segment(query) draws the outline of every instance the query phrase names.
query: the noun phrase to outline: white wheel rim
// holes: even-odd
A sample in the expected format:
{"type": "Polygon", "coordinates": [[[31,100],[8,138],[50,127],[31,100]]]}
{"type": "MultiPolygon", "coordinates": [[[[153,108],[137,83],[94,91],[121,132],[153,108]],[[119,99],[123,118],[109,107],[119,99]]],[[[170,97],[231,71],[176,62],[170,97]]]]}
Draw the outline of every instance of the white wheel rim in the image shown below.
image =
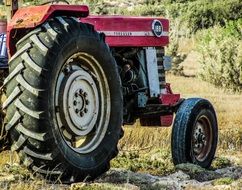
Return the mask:
{"type": "Polygon", "coordinates": [[[66,61],[58,75],[55,93],[55,110],[58,127],[63,138],[67,145],[75,151],[82,154],[91,152],[99,146],[103,139],[107,131],[110,117],[111,103],[109,88],[106,76],[98,61],[92,56],[86,53],[80,52],[73,55],[66,61]]]}

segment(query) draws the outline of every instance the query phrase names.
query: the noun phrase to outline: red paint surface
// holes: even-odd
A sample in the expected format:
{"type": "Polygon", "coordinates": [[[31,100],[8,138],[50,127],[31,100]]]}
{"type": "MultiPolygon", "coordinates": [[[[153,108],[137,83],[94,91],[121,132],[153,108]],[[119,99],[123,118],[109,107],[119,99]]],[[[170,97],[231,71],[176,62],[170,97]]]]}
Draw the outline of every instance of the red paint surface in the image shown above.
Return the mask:
{"type": "MultiPolygon", "coordinates": [[[[94,25],[95,29],[100,32],[110,31],[125,32],[152,32],[152,23],[154,19],[161,21],[163,28],[164,32],[168,33],[169,29],[169,21],[163,18],[143,17],[135,17],[113,16],[88,16],[89,10],[87,6],[65,5],[45,5],[41,6],[24,7],[18,10],[14,15],[11,21],[8,25],[8,37],[7,42],[9,49],[10,56],[14,54],[16,50],[15,45],[16,41],[13,40],[18,38],[18,30],[22,35],[28,31],[42,24],[47,20],[52,17],[57,16],[72,16],[80,18],[81,22],[88,23],[94,25]],[[87,16],[87,18],[83,18],[87,16]],[[12,37],[16,37],[13,39],[12,37]]],[[[164,46],[168,45],[169,41],[169,37],[167,36],[158,37],[154,36],[111,36],[107,35],[106,42],[112,47],[153,47],[164,46]]]]}
{"type": "Polygon", "coordinates": [[[173,114],[171,115],[161,116],[160,119],[160,123],[162,127],[168,127],[172,125],[173,121],[173,114]]]}
{"type": "MultiPolygon", "coordinates": [[[[172,89],[171,91],[171,87],[169,83],[168,84],[167,82],[166,87],[167,94],[160,94],[160,103],[164,105],[171,106],[175,105],[180,99],[180,94],[173,94],[172,89]]],[[[174,116],[172,113],[171,115],[161,116],[160,118],[161,126],[171,126],[173,121],[173,116],[174,116]]]]}
{"type": "Polygon", "coordinates": [[[81,17],[85,17],[89,15],[89,10],[88,6],[82,5],[45,5],[41,6],[37,6],[23,7],[17,10],[12,19],[8,24],[7,31],[7,44],[10,56],[11,56],[15,53],[16,49],[15,44],[17,42],[13,39],[18,39],[18,34],[20,34],[16,31],[22,31],[19,33],[24,34],[26,34],[26,30],[32,29],[39,25],[43,24],[45,21],[55,16],[68,16],[81,17]]]}
{"type": "MultiPolygon", "coordinates": [[[[169,32],[169,21],[163,18],[145,17],[136,17],[114,16],[89,16],[81,19],[82,22],[87,23],[94,25],[96,30],[102,32],[108,31],[127,32],[152,32],[152,23],[155,19],[160,21],[163,26],[163,31],[167,33],[169,32]]],[[[117,36],[110,36],[106,35],[106,42],[112,47],[159,47],[168,45],[169,41],[169,37],[167,36],[158,37],[154,36],[117,36]]]]}

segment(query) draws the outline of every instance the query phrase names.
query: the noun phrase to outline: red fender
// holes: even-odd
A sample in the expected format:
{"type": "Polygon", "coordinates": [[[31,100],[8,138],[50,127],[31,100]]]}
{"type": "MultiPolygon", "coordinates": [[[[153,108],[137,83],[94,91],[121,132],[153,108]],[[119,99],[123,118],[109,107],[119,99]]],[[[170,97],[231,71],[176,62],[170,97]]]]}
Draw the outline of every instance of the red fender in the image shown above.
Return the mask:
{"type": "Polygon", "coordinates": [[[8,24],[7,33],[8,38],[7,39],[7,43],[9,51],[10,56],[14,54],[16,50],[15,45],[20,38],[33,29],[42,24],[47,20],[55,16],[68,16],[83,17],[87,17],[89,14],[89,10],[88,6],[82,5],[44,5],[42,6],[33,6],[20,8],[14,15],[12,19],[8,24]]]}

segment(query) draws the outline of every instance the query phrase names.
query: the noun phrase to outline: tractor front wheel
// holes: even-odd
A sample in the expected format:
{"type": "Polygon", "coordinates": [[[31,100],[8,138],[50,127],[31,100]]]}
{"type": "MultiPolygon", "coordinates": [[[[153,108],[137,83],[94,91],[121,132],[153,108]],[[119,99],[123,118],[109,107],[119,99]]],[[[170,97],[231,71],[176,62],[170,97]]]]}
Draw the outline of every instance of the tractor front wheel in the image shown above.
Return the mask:
{"type": "Polygon", "coordinates": [[[172,144],[171,142],[172,150],[172,155],[173,161],[175,165],[183,163],[193,163],[205,168],[210,167],[216,151],[217,142],[218,138],[218,131],[216,115],[213,107],[210,102],[204,99],[196,98],[192,98],[184,101],[181,105],[177,112],[172,131],[172,144]]]}
{"type": "Polygon", "coordinates": [[[29,33],[17,43],[17,52],[10,60],[10,73],[4,82],[7,88],[7,99],[2,106],[6,109],[5,128],[9,132],[12,145],[11,149],[18,151],[24,164],[35,171],[53,177],[59,177],[65,182],[71,182],[79,180],[91,180],[108,170],[110,160],[118,154],[117,144],[122,133],[122,99],[121,84],[116,63],[108,47],[104,41],[104,36],[94,30],[92,25],[80,23],[76,18],[56,17],[29,33]]]}

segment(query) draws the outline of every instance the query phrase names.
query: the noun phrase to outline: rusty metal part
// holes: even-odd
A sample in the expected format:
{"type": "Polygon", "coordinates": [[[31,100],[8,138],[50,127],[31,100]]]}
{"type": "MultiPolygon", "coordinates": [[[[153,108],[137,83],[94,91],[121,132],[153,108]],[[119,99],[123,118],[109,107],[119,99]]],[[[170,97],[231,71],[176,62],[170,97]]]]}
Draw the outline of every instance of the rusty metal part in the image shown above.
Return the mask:
{"type": "MultiPolygon", "coordinates": [[[[63,15],[71,17],[76,17],[72,19],[74,19],[80,17],[85,17],[89,15],[89,10],[88,6],[82,5],[65,5],[56,4],[52,5],[33,6],[25,7],[21,7],[21,8],[17,10],[12,19],[8,23],[7,43],[9,55],[12,56],[16,51],[16,45],[19,40],[29,33],[29,32],[42,24],[47,21],[47,20],[57,16],[63,15]]],[[[62,20],[59,22],[63,22],[62,20]]]]}
{"type": "Polygon", "coordinates": [[[141,117],[154,117],[158,116],[167,115],[173,114],[177,110],[180,105],[180,104],[185,100],[181,98],[178,102],[177,102],[172,105],[156,104],[152,104],[146,105],[148,106],[143,109],[140,110],[136,113],[141,117]]]}
{"type": "Polygon", "coordinates": [[[84,17],[88,16],[89,12],[89,8],[87,6],[81,5],[45,5],[41,6],[37,6],[23,7],[16,12],[8,26],[9,30],[13,29],[34,28],[44,23],[45,21],[53,16],[53,14],[63,14],[69,16],[84,17]]]}
{"type": "Polygon", "coordinates": [[[192,134],[192,140],[193,154],[196,159],[197,160],[201,162],[205,160],[210,152],[211,150],[212,143],[213,139],[212,134],[212,125],[208,118],[204,115],[202,115],[197,121],[193,129],[192,134]]]}

